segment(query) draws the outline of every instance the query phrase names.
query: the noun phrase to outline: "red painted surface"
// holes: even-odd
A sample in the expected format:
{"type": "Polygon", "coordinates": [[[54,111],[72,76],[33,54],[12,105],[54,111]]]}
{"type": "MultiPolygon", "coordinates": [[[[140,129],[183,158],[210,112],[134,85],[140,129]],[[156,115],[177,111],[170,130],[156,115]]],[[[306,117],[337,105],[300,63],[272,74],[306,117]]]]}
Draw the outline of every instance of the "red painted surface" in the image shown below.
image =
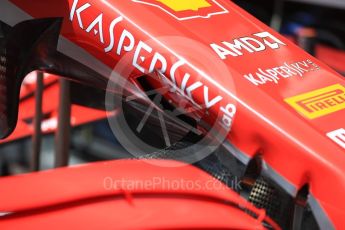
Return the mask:
{"type": "Polygon", "coordinates": [[[319,59],[333,68],[344,73],[345,71],[345,53],[344,51],[340,51],[336,49],[325,46],[321,46],[321,45],[317,47],[316,54],[319,59]]]}
{"type": "MultiPolygon", "coordinates": [[[[41,229],[44,225],[52,229],[190,229],[264,229],[261,222],[265,217],[264,213],[251,205],[230,189],[204,172],[190,165],[183,165],[179,168],[157,166],[159,162],[148,162],[136,160],[119,160],[54,170],[0,179],[1,194],[0,199],[0,211],[14,213],[0,218],[0,229],[41,229]],[[245,207],[260,215],[261,221],[250,216],[238,206],[245,207]]],[[[175,162],[167,162],[163,163],[177,164],[175,162]]]]}

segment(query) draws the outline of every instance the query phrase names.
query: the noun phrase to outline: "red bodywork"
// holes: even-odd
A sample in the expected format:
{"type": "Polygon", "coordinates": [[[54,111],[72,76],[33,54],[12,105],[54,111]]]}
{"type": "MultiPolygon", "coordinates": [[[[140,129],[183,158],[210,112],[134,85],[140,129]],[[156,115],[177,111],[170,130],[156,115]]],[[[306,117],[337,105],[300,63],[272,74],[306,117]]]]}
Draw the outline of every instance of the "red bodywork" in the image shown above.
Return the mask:
{"type": "MultiPolygon", "coordinates": [[[[15,214],[0,217],[0,229],[42,229],[42,226],[47,226],[51,229],[204,229],[264,229],[262,221],[267,219],[263,210],[258,210],[230,189],[204,172],[189,165],[181,165],[178,172],[173,168],[156,166],[160,162],[150,162],[130,160],[119,160],[55,170],[33,174],[4,178],[0,180],[1,194],[11,194],[11,200],[6,196],[0,196],[1,212],[15,214]],[[256,220],[241,209],[246,208],[259,216],[256,220]],[[171,187],[174,183],[178,187],[171,187]]],[[[177,164],[172,162],[164,162],[164,164],[177,164]]]]}
{"type": "MultiPolygon", "coordinates": [[[[208,0],[210,13],[193,9],[185,12],[191,18],[176,13],[159,4],[151,4],[158,1],[116,0],[68,0],[63,5],[61,0],[36,1],[9,0],[13,10],[25,12],[22,19],[50,17],[64,17],[59,51],[76,59],[79,54],[67,48],[66,42],[87,52],[88,56],[79,61],[102,73],[109,73],[125,55],[130,60],[137,64],[130,76],[131,82],[143,74],[138,66],[144,69],[150,68],[155,52],[161,53],[167,60],[167,68],[165,74],[169,79],[172,65],[182,58],[188,63],[179,69],[179,74],[175,76],[176,87],[180,88],[183,81],[184,73],[191,73],[192,77],[187,81],[186,88],[198,81],[209,89],[209,99],[219,96],[223,99],[208,109],[211,117],[222,114],[221,109],[229,105],[236,105],[236,111],[230,111],[232,124],[227,140],[235,150],[237,156],[245,163],[258,154],[262,157],[264,164],[263,172],[274,180],[294,196],[305,184],[309,184],[311,195],[308,200],[321,227],[326,228],[342,228],[344,221],[345,199],[342,195],[345,188],[345,148],[345,109],[345,80],[330,68],[305,52],[231,2],[224,0],[208,0]],[[205,69],[205,63],[196,61],[195,55],[180,44],[170,44],[165,38],[170,36],[190,39],[203,45],[210,58],[218,61],[213,64],[225,65],[227,72],[212,72],[212,65],[205,69]],[[234,39],[242,38],[246,40],[246,47],[229,48],[223,41],[234,44],[234,39]],[[143,49],[145,41],[150,48],[143,49]],[[136,51],[142,58],[136,59],[136,51]]],[[[190,97],[198,104],[206,104],[204,86],[192,91],[190,97]]],[[[158,65],[154,68],[162,70],[162,66],[158,65]]]]}

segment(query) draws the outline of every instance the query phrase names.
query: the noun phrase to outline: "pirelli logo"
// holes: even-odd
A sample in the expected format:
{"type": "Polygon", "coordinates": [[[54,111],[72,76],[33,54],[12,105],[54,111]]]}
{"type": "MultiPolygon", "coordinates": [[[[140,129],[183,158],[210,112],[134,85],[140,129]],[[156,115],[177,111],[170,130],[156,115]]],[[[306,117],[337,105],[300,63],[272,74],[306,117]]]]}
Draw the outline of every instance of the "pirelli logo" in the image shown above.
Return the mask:
{"type": "Polygon", "coordinates": [[[285,101],[297,111],[306,117],[310,119],[314,119],[345,109],[345,87],[339,84],[330,86],[310,92],[285,99],[285,101]]]}

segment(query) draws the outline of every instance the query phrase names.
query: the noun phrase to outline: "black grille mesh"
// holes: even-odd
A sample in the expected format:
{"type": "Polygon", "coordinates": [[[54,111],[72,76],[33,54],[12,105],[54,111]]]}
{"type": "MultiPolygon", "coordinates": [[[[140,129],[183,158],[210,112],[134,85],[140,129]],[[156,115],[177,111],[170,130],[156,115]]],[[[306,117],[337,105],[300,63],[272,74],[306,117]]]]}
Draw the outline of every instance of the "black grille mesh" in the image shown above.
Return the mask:
{"type": "Polygon", "coordinates": [[[272,217],[273,218],[277,218],[279,214],[280,203],[279,198],[279,194],[277,194],[276,190],[270,186],[267,182],[261,179],[258,179],[255,183],[253,187],[249,197],[249,201],[255,205],[256,207],[265,209],[268,215],[272,217]]]}

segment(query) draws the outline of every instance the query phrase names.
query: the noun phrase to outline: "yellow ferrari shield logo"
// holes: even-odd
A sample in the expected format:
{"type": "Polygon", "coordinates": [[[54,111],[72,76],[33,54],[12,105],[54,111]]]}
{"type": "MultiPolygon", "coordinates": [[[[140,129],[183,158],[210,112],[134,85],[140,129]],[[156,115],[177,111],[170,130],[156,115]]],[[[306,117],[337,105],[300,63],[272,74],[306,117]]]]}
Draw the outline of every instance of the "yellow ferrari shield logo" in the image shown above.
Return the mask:
{"type": "Polygon", "coordinates": [[[209,18],[214,15],[226,14],[230,12],[221,4],[216,0],[131,0],[134,2],[147,5],[151,7],[159,8],[161,10],[172,16],[178,20],[182,21],[185,20],[189,20],[199,18],[209,18]]]}
{"type": "Polygon", "coordinates": [[[208,7],[212,6],[205,0],[157,0],[157,1],[162,3],[173,10],[178,12],[181,11],[191,10],[196,11],[200,9],[201,8],[208,7]]]}

